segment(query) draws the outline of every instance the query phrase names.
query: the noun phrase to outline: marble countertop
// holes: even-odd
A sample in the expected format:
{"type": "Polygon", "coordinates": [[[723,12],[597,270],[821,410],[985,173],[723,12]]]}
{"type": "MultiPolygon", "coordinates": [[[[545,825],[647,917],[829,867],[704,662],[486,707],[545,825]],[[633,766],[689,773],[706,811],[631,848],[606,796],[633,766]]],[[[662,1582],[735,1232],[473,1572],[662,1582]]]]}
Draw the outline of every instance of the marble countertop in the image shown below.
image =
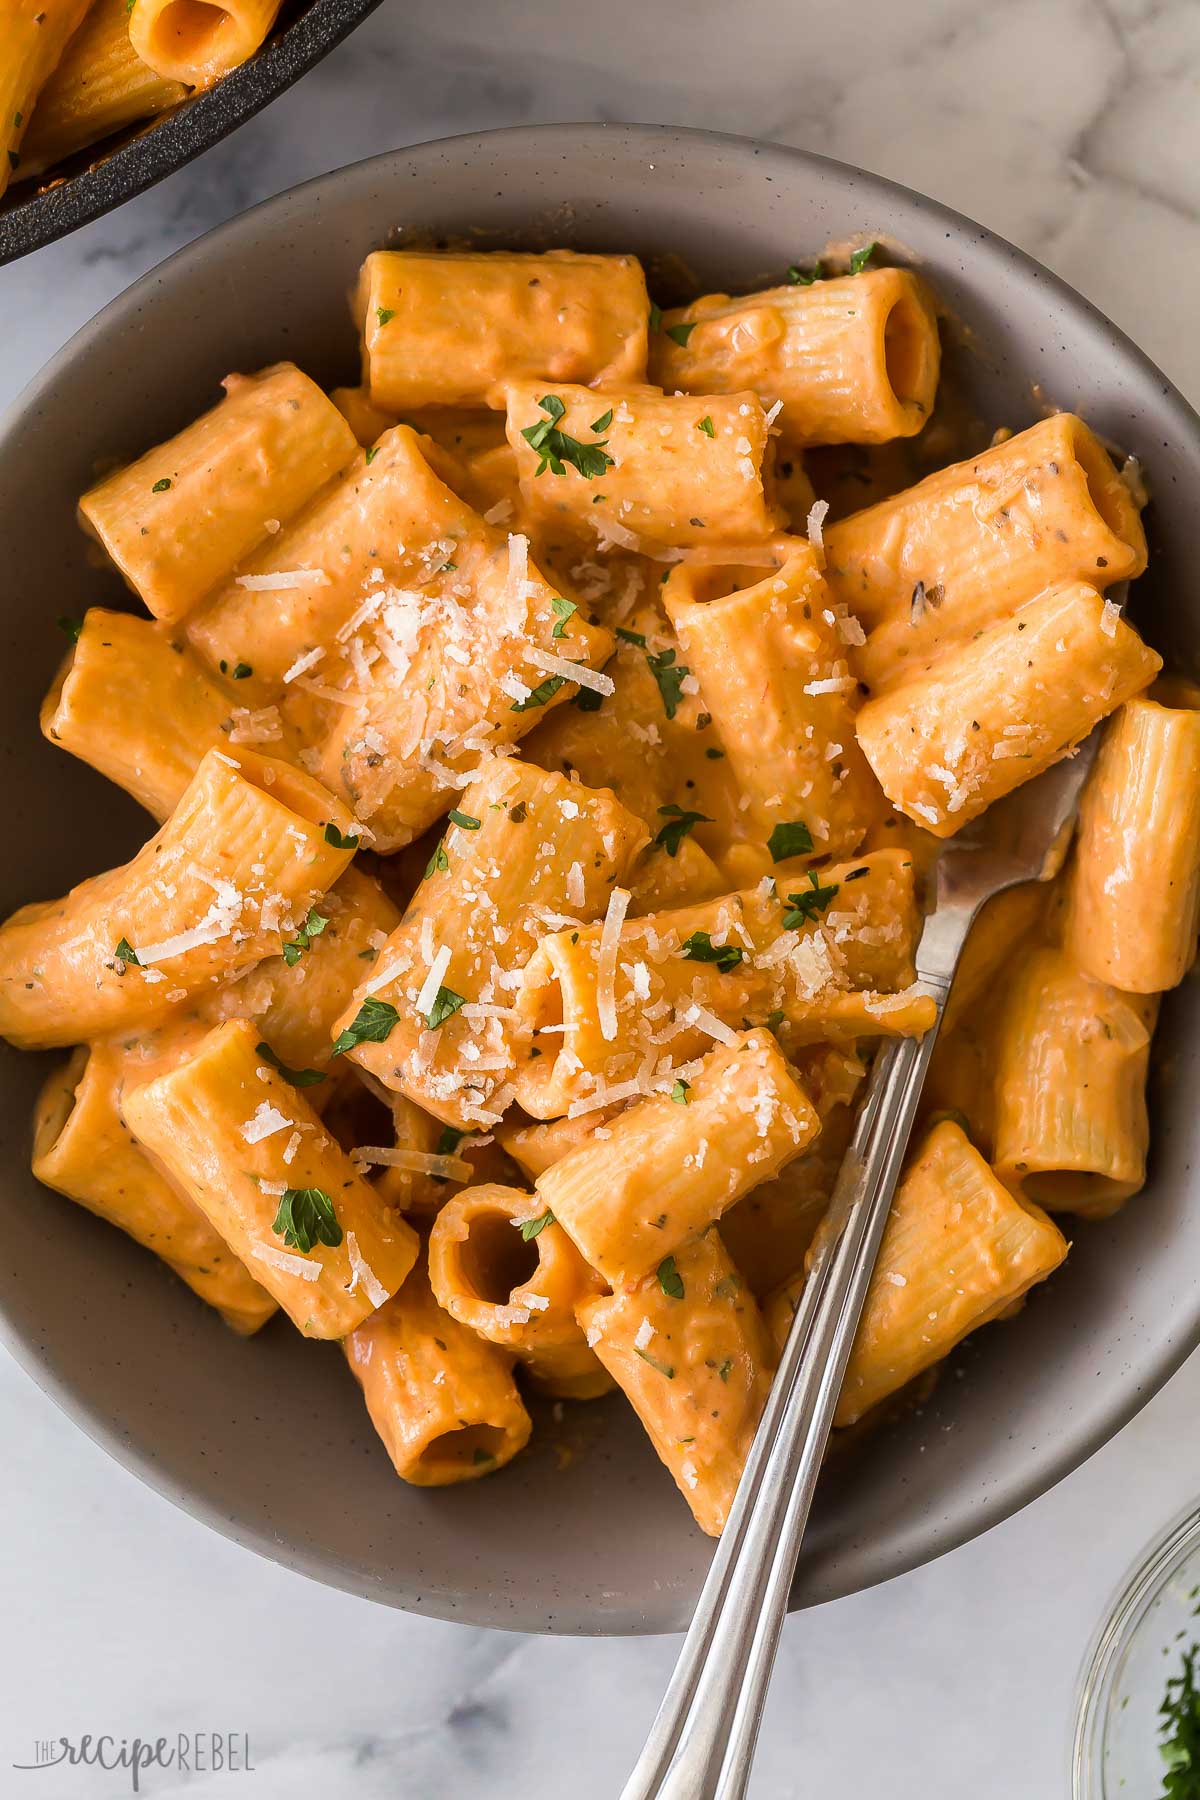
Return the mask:
{"type": "MultiPolygon", "coordinates": [[[[969,0],[798,6],[794,0],[612,0],[602,9],[528,0],[502,10],[486,0],[388,0],[363,28],[287,96],[202,160],[110,217],[0,273],[0,402],[7,402],[62,341],[131,280],[197,234],[278,189],[371,152],[454,132],[529,121],[624,118],[699,125],[793,142],[881,171],[962,209],[1030,250],[1104,308],[1200,403],[1200,338],[1194,328],[1200,233],[1200,10],[1189,0],[1016,0],[1000,10],[969,0]]],[[[9,1474],[0,1488],[0,1795],[99,1800],[129,1792],[128,1778],[85,1769],[17,1774],[40,1736],[224,1731],[250,1735],[252,1775],[148,1776],[143,1792],[192,1799],[440,1800],[441,1796],[615,1800],[670,1671],[675,1641],[563,1641],[502,1635],[405,1616],[320,1588],[214,1536],[138,1484],[72,1428],[8,1360],[0,1358],[0,1428],[9,1474]]],[[[987,1536],[918,1573],[788,1621],[752,1791],[765,1800],[886,1793],[893,1800],[1049,1800],[1065,1792],[1067,1734],[1079,1659],[1109,1592],[1147,1537],[1200,1490],[1200,1359],[1194,1359],[1120,1436],[1058,1488],[987,1536]]]]}

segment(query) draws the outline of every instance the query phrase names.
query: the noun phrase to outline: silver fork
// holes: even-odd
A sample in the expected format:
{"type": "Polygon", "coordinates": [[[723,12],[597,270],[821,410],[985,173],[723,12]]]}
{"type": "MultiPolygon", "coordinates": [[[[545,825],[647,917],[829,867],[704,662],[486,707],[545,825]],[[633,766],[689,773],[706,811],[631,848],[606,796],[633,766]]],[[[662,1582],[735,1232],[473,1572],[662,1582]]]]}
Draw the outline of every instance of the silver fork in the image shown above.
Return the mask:
{"type": "Polygon", "coordinates": [[[922,1039],[889,1039],[875,1059],[857,1124],[831,1200],[828,1232],[802,1293],[760,1426],[670,1684],[621,1800],[738,1800],[744,1795],[794,1572],[835,1410],[945,1004],[968,929],[984,903],[996,893],[1026,881],[1052,879],[1066,858],[1081,789],[1095,754],[1099,731],[1073,754],[1002,802],[949,843],[937,860],[933,899],[916,953],[918,987],[936,1000],[937,1023],[922,1039]]]}

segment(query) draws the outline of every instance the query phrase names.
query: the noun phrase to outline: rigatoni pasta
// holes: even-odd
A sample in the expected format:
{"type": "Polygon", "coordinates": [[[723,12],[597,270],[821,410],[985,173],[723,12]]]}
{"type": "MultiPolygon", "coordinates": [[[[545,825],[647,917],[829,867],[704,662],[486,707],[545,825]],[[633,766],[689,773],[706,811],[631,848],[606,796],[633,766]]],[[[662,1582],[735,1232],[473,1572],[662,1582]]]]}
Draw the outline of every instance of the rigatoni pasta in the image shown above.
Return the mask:
{"type": "MultiPolygon", "coordinates": [[[[89,490],[80,501],[80,518],[107,552],[129,585],[156,617],[173,623],[183,617],[257,546],[296,514],[357,453],[354,438],[341,415],[319,388],[291,363],[281,363],[252,376],[229,375],[225,381],[225,399],[195,423],[89,490]]],[[[227,660],[235,679],[239,658],[227,660]]]]}
{"type": "MultiPolygon", "coordinates": [[[[1052,416],[912,485],[950,429],[937,404],[937,306],[920,277],[856,251],[846,274],[794,268],[787,286],[658,311],[633,256],[482,251],[375,251],[357,284],[362,383],[327,394],[290,362],[231,379],[217,408],[94,484],[80,517],[150,617],[100,604],[64,626],[71,642],[41,711],[44,736],[133,794],[159,827],[127,862],[0,924],[0,1033],[19,1046],[73,1048],[38,1103],[34,1173],[152,1249],[235,1329],[248,1334],[278,1310],[303,1336],[340,1339],[391,1465],[418,1487],[473,1481],[503,1469],[531,1437],[530,1394],[559,1404],[622,1391],[704,1532],[722,1529],[854,1127],[858,1098],[880,1040],[929,1030],[937,1007],[915,964],[923,913],[945,840],[1111,718],[1064,874],[999,896],[979,917],[964,951],[837,1415],[839,1431],[863,1420],[1055,1269],[1068,1246],[1047,1212],[1102,1218],[1142,1185],[1149,1133],[1144,1086],[1159,996],[1191,963],[1200,904],[1200,692],[1170,681],[1108,590],[1145,565],[1136,486],[1074,415],[1052,416]],[[870,444],[872,506],[851,515],[834,464],[870,444]]],[[[93,14],[105,105],[133,104],[132,52],[104,7],[93,14]]],[[[231,41],[241,0],[190,31],[231,41]]]]}
{"type": "Polygon", "coordinates": [[[651,340],[651,374],[666,390],[719,394],[749,388],[780,402],[780,430],[796,444],[877,443],[918,434],[932,413],[940,367],[939,330],[931,294],[917,275],[898,268],[863,269],[842,278],[793,283],[739,299],[717,293],[662,314],[661,327],[651,340]]]}

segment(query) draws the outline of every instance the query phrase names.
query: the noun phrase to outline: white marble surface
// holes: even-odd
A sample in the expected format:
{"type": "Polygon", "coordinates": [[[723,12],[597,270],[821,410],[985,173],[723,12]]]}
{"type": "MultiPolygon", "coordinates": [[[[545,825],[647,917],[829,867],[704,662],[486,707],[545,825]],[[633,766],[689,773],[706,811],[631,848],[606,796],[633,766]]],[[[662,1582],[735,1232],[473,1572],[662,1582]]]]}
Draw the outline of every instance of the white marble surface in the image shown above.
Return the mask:
{"type": "MultiPolygon", "coordinates": [[[[1191,0],[1016,0],[1000,9],[972,0],[739,0],[611,0],[603,7],[563,7],[554,0],[387,0],[371,22],[289,95],[221,147],[116,215],[0,274],[0,400],[6,401],[71,332],[134,277],[210,225],[292,182],[382,148],[457,131],[537,120],[630,118],[701,125],[783,139],[887,172],[966,211],[1033,251],[1107,310],[1200,403],[1200,338],[1194,328],[1200,260],[1200,8],[1191,0]]],[[[491,1800],[613,1800],[675,1655],[671,1640],[592,1642],[523,1639],[410,1618],[318,1588],[214,1537],[137,1484],[71,1428],[13,1365],[0,1360],[0,1439],[8,1448],[0,1503],[0,1795],[107,1798],[129,1790],[122,1776],[14,1773],[38,1736],[83,1732],[248,1731],[254,1775],[148,1780],[152,1795],[348,1800],[488,1795],[491,1800]]],[[[753,1791],[766,1800],[884,1794],[895,1800],[1048,1800],[1065,1792],[1065,1746],[1078,1660],[1109,1590],[1145,1538],[1200,1489],[1200,1361],[1193,1361],[1120,1437],[1056,1490],[986,1537],[927,1569],[788,1623],[753,1791]]]]}

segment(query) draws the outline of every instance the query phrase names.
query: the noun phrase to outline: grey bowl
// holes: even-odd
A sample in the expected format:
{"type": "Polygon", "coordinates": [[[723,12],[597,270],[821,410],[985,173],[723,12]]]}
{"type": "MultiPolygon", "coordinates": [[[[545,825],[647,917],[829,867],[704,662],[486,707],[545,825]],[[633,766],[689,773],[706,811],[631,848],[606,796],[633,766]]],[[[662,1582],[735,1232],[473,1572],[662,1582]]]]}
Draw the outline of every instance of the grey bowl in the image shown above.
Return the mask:
{"type": "MultiPolygon", "coordinates": [[[[352,377],[356,354],[344,299],[361,256],[398,228],[432,234],[484,229],[483,241],[534,247],[554,242],[682,259],[701,287],[749,284],[853,230],[900,240],[987,351],[964,361],[983,418],[1020,427],[1036,416],[1032,385],[1144,459],[1154,486],[1151,572],[1135,593],[1140,621],[1173,662],[1192,668],[1200,636],[1200,597],[1195,584],[1195,497],[1200,491],[1200,422],[1161,374],[1103,317],[1029,259],[969,221],[886,181],[808,154],[708,134],[647,127],[583,125],[511,130],[435,143],[352,166],[269,201],[179,253],[106,309],[38,377],[0,428],[0,567],[4,568],[2,749],[8,816],[0,898],[5,910],[126,857],[148,828],[132,803],[38,737],[35,711],[60,651],[53,618],[120,597],[116,584],[90,570],[72,512],[98,458],[126,455],[175,430],[213,400],[220,376],[289,355],[325,382],[352,377]]],[[[489,1481],[440,1493],[405,1488],[393,1475],[336,1349],[304,1343],[281,1322],[244,1345],[147,1256],[28,1177],[29,1114],[43,1062],[5,1052],[0,1138],[7,1169],[0,1234],[0,1330],[30,1375],[98,1442],[160,1492],[240,1543],[337,1587],[424,1613],[528,1630],[609,1634],[677,1629],[685,1623],[710,1553],[620,1399],[543,1421],[530,1453],[489,1481]],[[560,1470],[554,1447],[565,1440],[576,1453],[560,1470]]],[[[929,1560],[1006,1517],[1089,1456],[1142,1406],[1200,1340],[1200,1212],[1191,1193],[1200,1122],[1193,1100],[1200,1035],[1195,985],[1187,984],[1164,1007],[1150,1185],[1115,1221],[1079,1229],[1070,1262],[1010,1326],[992,1326],[964,1352],[922,1415],[894,1425],[830,1474],[821,1492],[797,1582],[796,1605],[838,1597],[929,1560]]]]}

